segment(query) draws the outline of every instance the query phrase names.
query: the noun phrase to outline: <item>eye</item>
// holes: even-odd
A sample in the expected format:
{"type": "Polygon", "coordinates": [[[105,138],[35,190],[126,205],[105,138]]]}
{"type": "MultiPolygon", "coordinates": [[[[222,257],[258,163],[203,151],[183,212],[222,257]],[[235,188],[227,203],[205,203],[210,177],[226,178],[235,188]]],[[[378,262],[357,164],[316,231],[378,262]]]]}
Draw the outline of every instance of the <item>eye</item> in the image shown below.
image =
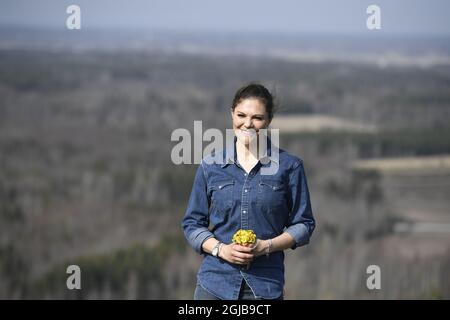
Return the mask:
{"type": "Polygon", "coordinates": [[[255,117],[255,119],[262,121],[264,119],[261,117],[255,117]]]}
{"type": "Polygon", "coordinates": [[[246,116],[242,114],[238,114],[238,117],[243,118],[241,117],[245,117],[246,116]]]}

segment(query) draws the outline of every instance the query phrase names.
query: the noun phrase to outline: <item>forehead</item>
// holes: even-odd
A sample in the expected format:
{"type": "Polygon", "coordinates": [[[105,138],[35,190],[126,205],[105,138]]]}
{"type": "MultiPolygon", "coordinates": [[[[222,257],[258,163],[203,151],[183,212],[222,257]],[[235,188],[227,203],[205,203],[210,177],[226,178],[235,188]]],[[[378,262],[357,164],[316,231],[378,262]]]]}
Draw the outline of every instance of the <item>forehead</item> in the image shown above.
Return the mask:
{"type": "Polygon", "coordinates": [[[253,98],[249,98],[243,100],[239,103],[236,105],[235,110],[237,112],[242,112],[248,114],[264,114],[266,113],[266,109],[264,104],[258,99],[253,98]]]}

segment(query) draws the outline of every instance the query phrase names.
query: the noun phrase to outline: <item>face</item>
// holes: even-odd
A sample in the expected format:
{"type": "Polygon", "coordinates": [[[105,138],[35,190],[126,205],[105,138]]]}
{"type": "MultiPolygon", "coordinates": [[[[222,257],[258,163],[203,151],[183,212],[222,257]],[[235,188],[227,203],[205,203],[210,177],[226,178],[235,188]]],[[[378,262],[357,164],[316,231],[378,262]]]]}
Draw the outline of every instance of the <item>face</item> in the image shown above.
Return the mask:
{"type": "Polygon", "coordinates": [[[249,98],[250,99],[245,99],[240,102],[231,113],[233,125],[233,129],[239,141],[247,145],[256,137],[260,129],[264,129],[268,127],[270,123],[269,115],[266,111],[265,105],[257,99],[249,98]]]}

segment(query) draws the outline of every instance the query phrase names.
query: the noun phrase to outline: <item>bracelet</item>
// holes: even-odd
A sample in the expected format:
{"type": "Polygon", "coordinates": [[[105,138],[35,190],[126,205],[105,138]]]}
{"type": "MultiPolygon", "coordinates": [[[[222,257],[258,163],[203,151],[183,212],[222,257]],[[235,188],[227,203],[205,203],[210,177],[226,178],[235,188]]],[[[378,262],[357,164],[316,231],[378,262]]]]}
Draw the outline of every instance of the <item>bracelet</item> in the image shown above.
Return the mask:
{"type": "Polygon", "coordinates": [[[272,239],[267,240],[269,241],[268,248],[267,246],[266,256],[268,257],[271,251],[272,243],[272,239]]]}

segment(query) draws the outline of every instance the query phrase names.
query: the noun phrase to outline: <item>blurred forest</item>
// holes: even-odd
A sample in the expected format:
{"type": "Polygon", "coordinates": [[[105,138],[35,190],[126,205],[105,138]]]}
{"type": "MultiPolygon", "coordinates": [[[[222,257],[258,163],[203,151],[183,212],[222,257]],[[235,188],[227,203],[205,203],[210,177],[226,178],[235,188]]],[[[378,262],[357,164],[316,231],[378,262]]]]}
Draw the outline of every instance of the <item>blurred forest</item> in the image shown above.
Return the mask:
{"type": "Polygon", "coordinates": [[[185,127],[192,132],[194,120],[203,120],[203,128],[230,128],[229,107],[235,90],[247,81],[260,81],[276,92],[280,118],[325,115],[376,128],[371,132],[340,129],[310,132],[291,130],[284,133],[281,120],[281,147],[303,158],[310,186],[317,228],[309,245],[286,253],[286,299],[450,299],[450,226],[450,173],[446,160],[450,152],[450,68],[447,64],[413,65],[383,65],[358,61],[308,61],[233,53],[215,54],[205,50],[96,50],[36,49],[2,46],[0,57],[0,299],[192,299],[200,257],[187,244],[180,228],[197,165],[173,165],[169,157],[175,142],[170,141],[172,130],[185,127]],[[442,165],[431,168],[425,164],[401,170],[384,170],[384,166],[356,167],[356,161],[411,158],[426,159],[433,156],[442,159],[442,165]],[[68,290],[66,268],[73,263],[81,267],[82,290],[68,290]],[[371,264],[380,265],[382,278],[381,290],[368,290],[366,268],[371,264]]]}

